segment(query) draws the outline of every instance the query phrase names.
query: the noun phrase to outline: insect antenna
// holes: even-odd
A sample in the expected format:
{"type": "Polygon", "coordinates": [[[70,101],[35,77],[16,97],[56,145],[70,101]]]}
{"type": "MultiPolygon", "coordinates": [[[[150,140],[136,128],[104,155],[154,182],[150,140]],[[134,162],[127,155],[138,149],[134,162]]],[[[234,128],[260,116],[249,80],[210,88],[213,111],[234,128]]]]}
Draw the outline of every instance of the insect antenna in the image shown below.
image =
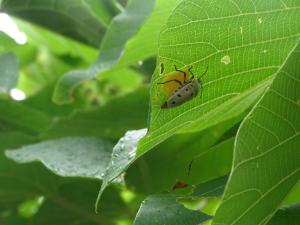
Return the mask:
{"type": "Polygon", "coordinates": [[[208,66],[207,66],[205,71],[204,72],[198,79],[199,80],[206,74],[208,70],[208,66]]]}

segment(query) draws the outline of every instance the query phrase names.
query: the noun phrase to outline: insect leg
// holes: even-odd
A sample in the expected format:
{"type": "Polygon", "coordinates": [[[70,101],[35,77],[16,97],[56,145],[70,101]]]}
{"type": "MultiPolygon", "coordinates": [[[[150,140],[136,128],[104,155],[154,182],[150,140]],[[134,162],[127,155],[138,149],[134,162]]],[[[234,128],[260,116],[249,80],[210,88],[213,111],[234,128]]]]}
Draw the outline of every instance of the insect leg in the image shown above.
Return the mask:
{"type": "Polygon", "coordinates": [[[186,72],[182,71],[183,70],[178,70],[176,66],[177,65],[174,65],[175,71],[176,71],[180,72],[184,74],[184,83],[186,83],[186,72]]]}
{"type": "Polygon", "coordinates": [[[160,74],[161,76],[164,72],[164,64],[162,62],[160,65],[160,74]]]}
{"type": "Polygon", "coordinates": [[[163,84],[174,81],[175,82],[176,82],[181,85],[180,86],[184,85],[182,83],[182,82],[176,79],[172,79],[174,80],[169,80],[164,82],[158,83],[156,84],[163,84]]]}

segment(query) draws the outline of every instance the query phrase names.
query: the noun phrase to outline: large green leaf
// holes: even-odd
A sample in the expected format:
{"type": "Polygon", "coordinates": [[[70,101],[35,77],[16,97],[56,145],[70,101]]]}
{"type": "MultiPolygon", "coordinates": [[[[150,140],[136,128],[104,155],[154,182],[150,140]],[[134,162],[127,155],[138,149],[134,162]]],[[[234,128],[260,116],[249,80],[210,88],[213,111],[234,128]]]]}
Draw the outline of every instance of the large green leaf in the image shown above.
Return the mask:
{"type": "Polygon", "coordinates": [[[246,118],[241,126],[236,139],[234,155],[234,163],[230,178],[225,192],[223,201],[215,216],[213,224],[247,225],[254,224],[266,224],[276,211],[280,204],[300,177],[300,154],[299,150],[300,142],[300,102],[299,98],[300,94],[300,44],[297,46],[277,75],[272,85],[246,118]]]}
{"type": "Polygon", "coordinates": [[[84,1],[76,0],[55,1],[41,0],[24,1],[14,0],[3,0],[1,4],[1,11],[5,12],[12,15],[40,25],[57,32],[82,42],[98,47],[104,35],[106,28],[104,24],[95,16],[93,12],[84,1]]]}
{"type": "Polygon", "coordinates": [[[169,225],[197,225],[209,219],[209,216],[200,212],[190,210],[185,208],[181,204],[176,201],[176,197],[172,195],[168,194],[160,194],[156,195],[153,195],[144,200],[138,213],[135,220],[134,225],[162,225],[160,224],[169,225]]]}
{"type": "Polygon", "coordinates": [[[211,1],[199,0],[183,0],[173,12],[160,36],[158,62],[164,63],[166,73],[174,70],[174,63],[179,69],[188,66],[193,66],[193,73],[200,76],[208,65],[208,72],[203,78],[203,93],[192,100],[178,107],[167,109],[161,109],[161,105],[166,99],[162,86],[157,83],[162,81],[163,77],[156,71],[153,76],[151,92],[151,118],[149,132],[139,145],[139,154],[143,154],[161,142],[178,132],[190,132],[204,129],[239,114],[254,104],[264,91],[271,83],[273,76],[285,62],[286,58],[296,44],[300,34],[300,2],[288,2],[276,0],[248,2],[231,0],[215,0],[211,1]]]}
{"type": "Polygon", "coordinates": [[[155,1],[156,0],[131,0],[128,5],[124,12],[120,14],[113,19],[109,28],[104,37],[100,50],[100,54],[96,63],[89,68],[85,70],[72,71],[65,74],[62,78],[58,83],[56,89],[54,93],[53,100],[59,104],[63,104],[72,102],[73,100],[72,94],[74,89],[81,83],[85,80],[95,78],[99,72],[102,72],[111,68],[115,64],[117,63],[122,53],[126,43],[141,27],[152,11],[155,1]]]}
{"type": "Polygon", "coordinates": [[[86,177],[100,179],[103,177],[105,170],[110,158],[110,154],[113,146],[110,142],[104,140],[93,138],[65,138],[56,140],[46,141],[31,145],[28,145],[15,150],[6,151],[6,156],[19,163],[27,163],[35,161],[41,161],[46,167],[59,176],[74,177],[86,177]]]}
{"type": "Polygon", "coordinates": [[[10,89],[14,88],[17,84],[19,74],[18,69],[18,63],[17,59],[15,55],[11,53],[8,53],[0,55],[0,94],[3,93],[8,93],[10,89]]]}

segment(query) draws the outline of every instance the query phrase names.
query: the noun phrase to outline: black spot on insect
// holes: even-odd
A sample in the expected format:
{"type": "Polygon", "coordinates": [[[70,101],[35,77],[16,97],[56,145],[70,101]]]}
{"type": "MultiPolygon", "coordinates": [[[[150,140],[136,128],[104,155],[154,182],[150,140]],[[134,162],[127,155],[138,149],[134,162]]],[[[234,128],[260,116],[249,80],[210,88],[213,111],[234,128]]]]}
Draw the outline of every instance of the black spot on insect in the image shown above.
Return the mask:
{"type": "Polygon", "coordinates": [[[186,92],[188,92],[188,89],[185,89],[186,92]]]}
{"type": "Polygon", "coordinates": [[[176,102],[174,101],[172,102],[173,106],[176,102]]]}
{"type": "Polygon", "coordinates": [[[179,94],[176,96],[181,97],[183,97],[179,94]]]}

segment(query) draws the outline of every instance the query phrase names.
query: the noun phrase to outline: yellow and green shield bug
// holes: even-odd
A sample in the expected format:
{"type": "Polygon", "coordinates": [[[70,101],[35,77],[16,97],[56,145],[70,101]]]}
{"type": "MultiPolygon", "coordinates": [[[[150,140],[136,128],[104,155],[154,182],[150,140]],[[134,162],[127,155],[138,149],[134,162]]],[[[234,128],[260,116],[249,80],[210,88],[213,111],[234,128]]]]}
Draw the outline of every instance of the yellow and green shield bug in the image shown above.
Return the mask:
{"type": "Polygon", "coordinates": [[[192,67],[190,67],[186,70],[181,70],[177,69],[176,65],[174,65],[175,71],[171,72],[170,74],[166,74],[166,78],[164,82],[157,84],[164,84],[165,88],[165,91],[168,96],[168,100],[164,102],[161,107],[163,109],[168,108],[172,108],[180,105],[190,100],[195,97],[198,93],[202,91],[202,82],[201,78],[205,75],[208,70],[208,66],[205,71],[199,78],[195,78],[194,74],[191,72],[192,67]],[[191,74],[191,78],[189,80],[189,78],[191,74]]]}

